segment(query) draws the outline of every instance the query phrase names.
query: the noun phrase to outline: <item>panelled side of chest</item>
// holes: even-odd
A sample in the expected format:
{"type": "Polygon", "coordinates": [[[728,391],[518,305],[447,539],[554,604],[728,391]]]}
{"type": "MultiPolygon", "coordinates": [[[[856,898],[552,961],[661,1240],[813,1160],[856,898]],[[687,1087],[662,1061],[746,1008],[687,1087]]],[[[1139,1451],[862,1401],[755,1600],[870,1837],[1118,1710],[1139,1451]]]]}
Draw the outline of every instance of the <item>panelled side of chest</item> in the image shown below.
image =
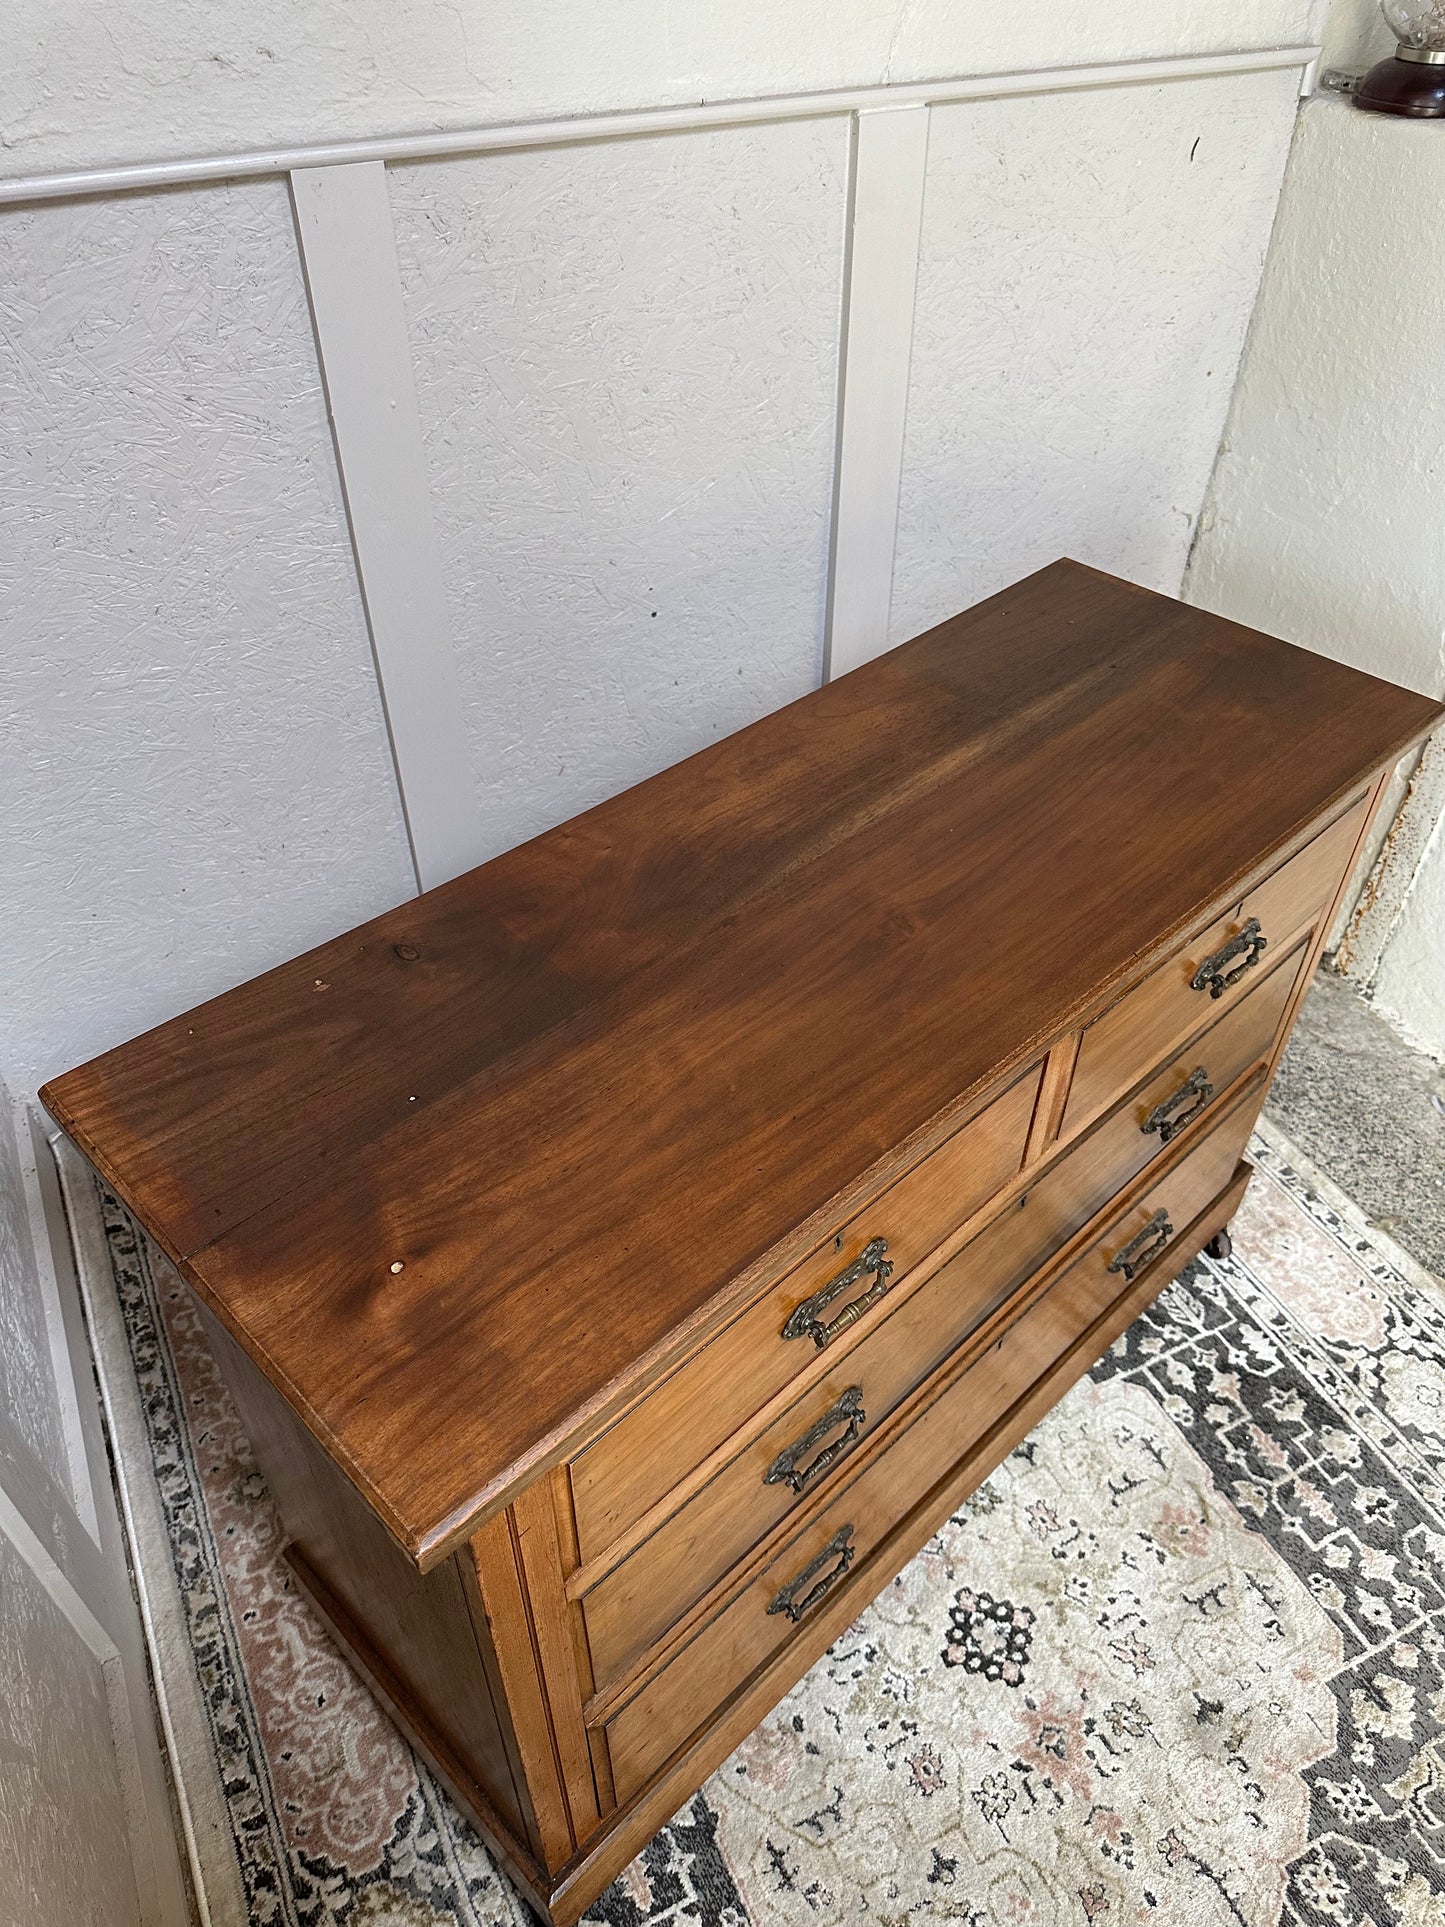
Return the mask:
{"type": "MultiPolygon", "coordinates": [[[[197,1306],[209,1343],[278,1510],[294,1580],[379,1701],[464,1809],[470,1811],[512,1879],[544,1912],[548,1904],[547,1866],[563,1864],[574,1846],[553,1762],[550,1726],[539,1704],[541,1671],[534,1655],[521,1579],[514,1576],[509,1597],[495,1556],[485,1604],[471,1547],[464,1546],[423,1575],[268,1380],[203,1306],[197,1306]]],[[[508,1513],[492,1528],[492,1542],[510,1531],[508,1513]]]]}

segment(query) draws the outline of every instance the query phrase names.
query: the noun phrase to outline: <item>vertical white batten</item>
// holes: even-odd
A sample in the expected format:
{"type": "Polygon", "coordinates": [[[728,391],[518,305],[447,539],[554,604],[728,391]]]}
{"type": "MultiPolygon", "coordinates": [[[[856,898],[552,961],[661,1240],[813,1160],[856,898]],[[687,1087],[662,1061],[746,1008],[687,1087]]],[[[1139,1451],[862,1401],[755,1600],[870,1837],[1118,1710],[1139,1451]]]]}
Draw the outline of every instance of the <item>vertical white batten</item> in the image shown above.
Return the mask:
{"type": "Polygon", "coordinates": [[[290,177],[296,226],[357,565],[418,883],[425,891],[479,862],[479,824],[454,646],[448,616],[384,164],[373,160],[294,170],[290,177]]]}
{"type": "Polygon", "coordinates": [[[927,103],[862,110],[857,116],[845,292],[835,509],[824,664],[825,682],[865,663],[886,648],[903,456],[910,359],[929,122],[927,103]]]}

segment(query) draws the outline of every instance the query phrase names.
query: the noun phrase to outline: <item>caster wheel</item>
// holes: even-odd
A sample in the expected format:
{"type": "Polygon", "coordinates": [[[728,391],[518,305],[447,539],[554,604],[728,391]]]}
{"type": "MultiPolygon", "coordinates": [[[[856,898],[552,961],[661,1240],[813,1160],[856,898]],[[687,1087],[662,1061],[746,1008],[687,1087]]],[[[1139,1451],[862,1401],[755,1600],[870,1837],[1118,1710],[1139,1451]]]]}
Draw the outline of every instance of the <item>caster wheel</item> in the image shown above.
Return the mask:
{"type": "Polygon", "coordinates": [[[1232,1240],[1227,1229],[1221,1229],[1206,1244],[1204,1248],[1207,1254],[1218,1261],[1228,1260],[1232,1253],[1232,1240]]]}

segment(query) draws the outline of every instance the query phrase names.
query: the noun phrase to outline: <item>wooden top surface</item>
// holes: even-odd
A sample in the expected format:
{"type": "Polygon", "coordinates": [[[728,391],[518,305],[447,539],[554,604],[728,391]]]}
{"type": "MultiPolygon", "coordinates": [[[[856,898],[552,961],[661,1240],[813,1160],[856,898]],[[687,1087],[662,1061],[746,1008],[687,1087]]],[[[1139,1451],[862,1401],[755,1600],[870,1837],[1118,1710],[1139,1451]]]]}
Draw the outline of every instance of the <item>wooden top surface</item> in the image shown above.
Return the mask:
{"type": "Polygon", "coordinates": [[[42,1099],[424,1566],[728,1306],[809,1246],[794,1228],[964,1109],[1007,1068],[1022,1066],[1166,936],[1181,929],[1436,723],[1438,703],[1072,563],[1062,562],[575,820],[53,1081],[42,1099]]]}

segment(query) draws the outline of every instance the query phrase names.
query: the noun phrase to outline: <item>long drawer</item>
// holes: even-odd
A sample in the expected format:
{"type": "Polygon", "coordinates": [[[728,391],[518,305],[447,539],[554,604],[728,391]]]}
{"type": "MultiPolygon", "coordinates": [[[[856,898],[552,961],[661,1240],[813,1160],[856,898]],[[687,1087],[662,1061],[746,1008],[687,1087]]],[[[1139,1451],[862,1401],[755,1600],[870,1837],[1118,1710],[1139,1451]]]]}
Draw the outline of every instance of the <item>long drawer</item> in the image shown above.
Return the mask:
{"type": "Polygon", "coordinates": [[[773,1397],[818,1354],[814,1332],[851,1323],[895,1286],[1020,1169],[1038,1086],[1037,1066],[873,1201],[574,1461],[571,1470],[580,1557],[585,1561],[601,1551],[773,1397]],[[809,1302],[824,1298],[813,1321],[805,1318],[809,1302]]]}
{"type": "MultiPolygon", "coordinates": [[[[725,1606],[605,1723],[611,1766],[618,1799],[626,1800],[735,1692],[790,1639],[815,1607],[839,1585],[1032,1385],[1146,1270],[1176,1231],[1189,1225],[1228,1185],[1258,1105],[1247,1098],[1111,1224],[1106,1232],[901,1434],[857,1471],[725,1606]]],[[[860,1607],[877,1580],[870,1573],[860,1607]]]]}
{"type": "Polygon", "coordinates": [[[1303,959],[1303,948],[1277,966],[1182,1056],[1172,1060],[925,1283],[757,1436],[584,1597],[584,1610],[594,1677],[599,1690],[621,1674],[793,1509],[801,1507],[908,1393],[1170,1142],[1186,1132],[1207,1130],[1219,1100],[1247,1070],[1267,1057],[1303,959]]]}
{"type": "Polygon", "coordinates": [[[1142,1067],[1154,1062],[1200,1025],[1210,1006],[1221,1008],[1247,994],[1253,969],[1266,947],[1298,934],[1327,904],[1344,872],[1365,818],[1368,800],[1363,797],[1226,914],[1208,926],[1085,1029],[1062,1122],[1066,1136],[1089,1121],[1135,1081],[1142,1067]]]}

